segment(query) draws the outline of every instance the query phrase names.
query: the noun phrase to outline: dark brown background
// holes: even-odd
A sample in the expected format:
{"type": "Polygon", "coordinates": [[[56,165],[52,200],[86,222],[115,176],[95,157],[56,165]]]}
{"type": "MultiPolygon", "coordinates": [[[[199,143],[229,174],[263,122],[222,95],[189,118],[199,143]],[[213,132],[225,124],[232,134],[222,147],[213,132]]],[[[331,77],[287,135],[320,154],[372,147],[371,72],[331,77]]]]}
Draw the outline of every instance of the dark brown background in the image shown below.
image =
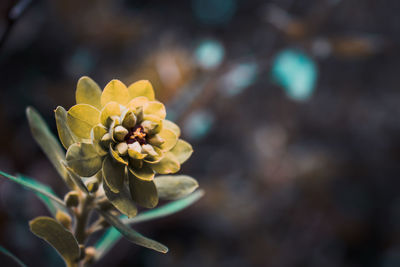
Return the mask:
{"type": "MultiPolygon", "coordinates": [[[[400,145],[400,15],[400,2],[396,0],[341,0],[210,1],[147,1],[109,1],[33,0],[31,5],[14,24],[0,54],[0,169],[12,173],[23,173],[48,184],[61,196],[66,189],[50,164],[31,137],[24,113],[26,106],[32,105],[40,111],[55,132],[53,110],[58,104],[69,108],[74,102],[75,85],[80,76],[89,75],[103,87],[111,79],[118,78],[128,84],[138,79],[150,79],[154,84],[158,98],[169,104],[170,110],[179,110],[178,122],[184,128],[193,114],[207,114],[214,123],[206,134],[197,138],[183,134],[193,145],[195,152],[181,172],[195,177],[206,192],[205,197],[194,206],[171,217],[139,225],[138,230],[168,246],[171,252],[161,255],[123,240],[97,266],[269,266],[346,267],[367,266],[400,267],[400,179],[399,175],[400,145]],[[300,49],[316,62],[319,74],[314,94],[307,102],[297,102],[289,99],[280,87],[272,83],[270,75],[272,60],[276,54],[286,48],[300,49]],[[234,96],[222,93],[226,89],[221,80],[231,68],[246,59],[256,63],[258,72],[257,80],[234,96]],[[201,70],[193,59],[195,46],[205,38],[213,38],[221,42],[225,49],[225,59],[220,67],[211,71],[201,70]],[[291,22],[280,30],[269,19],[277,9],[288,12],[291,22]],[[321,56],[314,48],[319,39],[331,44],[332,50],[321,56]],[[197,91],[201,91],[192,99],[183,97],[197,91]],[[218,10],[232,4],[225,12],[218,10]]],[[[14,253],[30,266],[58,266],[62,262],[47,244],[30,233],[27,222],[35,216],[48,214],[33,194],[6,180],[0,180],[0,244],[14,253]]],[[[0,33],[6,28],[9,7],[15,2],[3,0],[0,4],[0,33]]],[[[8,260],[0,256],[2,266],[14,266],[8,260]]]]}

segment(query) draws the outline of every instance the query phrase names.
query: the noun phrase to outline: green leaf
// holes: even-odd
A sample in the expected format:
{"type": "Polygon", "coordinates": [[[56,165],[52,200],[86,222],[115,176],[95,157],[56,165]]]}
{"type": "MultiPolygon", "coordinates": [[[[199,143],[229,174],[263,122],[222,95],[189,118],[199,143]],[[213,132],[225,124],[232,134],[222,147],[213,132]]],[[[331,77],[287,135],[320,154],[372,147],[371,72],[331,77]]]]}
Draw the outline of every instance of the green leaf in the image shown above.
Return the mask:
{"type": "Polygon", "coordinates": [[[111,191],[115,193],[119,193],[122,189],[124,184],[125,176],[125,166],[120,164],[120,163],[115,161],[109,156],[107,156],[104,160],[103,162],[102,171],[104,182],[107,183],[108,187],[111,191]]]}
{"type": "Polygon", "coordinates": [[[26,112],[27,116],[33,137],[42,149],[59,174],[71,188],[75,188],[72,182],[69,178],[65,168],[61,163],[62,160],[65,160],[65,154],[60,144],[54,135],[53,135],[45,122],[38,112],[32,107],[27,107],[26,112]]]}
{"type": "MultiPolygon", "coordinates": [[[[141,212],[140,214],[133,218],[127,218],[121,220],[126,224],[133,224],[152,220],[164,217],[178,212],[193,204],[198,200],[204,195],[204,191],[199,190],[186,197],[176,201],[174,201],[160,207],[156,208],[146,211],[141,212]]],[[[99,259],[107,253],[118,241],[122,236],[114,227],[110,227],[102,236],[99,240],[95,245],[96,251],[98,252],[96,258],[99,259]]]]}
{"type": "Polygon", "coordinates": [[[171,200],[179,199],[188,195],[194,191],[198,186],[198,182],[190,176],[182,175],[175,175],[177,176],[169,175],[159,176],[154,179],[155,184],[157,189],[158,195],[160,199],[171,200]]]}
{"type": "Polygon", "coordinates": [[[122,223],[120,219],[114,216],[107,212],[100,210],[102,209],[97,209],[98,212],[103,216],[105,220],[113,226],[126,238],[130,241],[136,244],[159,252],[164,253],[168,252],[168,248],[160,243],[144,236],[132,229],[128,226],[122,223]]]}
{"type": "Polygon", "coordinates": [[[142,168],[134,168],[130,169],[133,174],[138,178],[142,180],[148,181],[152,181],[154,178],[155,174],[153,170],[150,166],[145,165],[144,164],[142,168]]]}
{"type": "Polygon", "coordinates": [[[98,154],[96,149],[94,145],[90,143],[77,143],[70,146],[66,154],[66,161],[69,167],[70,167],[79,175],[85,177],[89,177],[94,175],[101,169],[102,165],[102,157],[98,154]]]}
{"type": "Polygon", "coordinates": [[[80,190],[87,194],[89,194],[89,191],[79,175],[75,173],[73,169],[67,166],[66,162],[63,162],[63,164],[66,168],[70,176],[71,180],[75,181],[74,182],[80,190]]]}
{"type": "MultiPolygon", "coordinates": [[[[25,187],[26,188],[31,190],[36,193],[46,197],[54,201],[60,205],[65,208],[65,206],[64,202],[55,195],[49,187],[38,182],[30,179],[26,177],[18,178],[1,171],[0,170],[0,175],[4,176],[4,177],[25,187]]],[[[47,203],[47,199],[46,202],[44,203],[47,203]]]]}
{"type": "Polygon", "coordinates": [[[105,192],[105,194],[108,199],[113,205],[113,206],[121,212],[129,217],[133,217],[136,216],[137,212],[138,211],[136,206],[131,197],[129,192],[125,185],[118,193],[114,193],[104,181],[103,183],[103,188],[105,192]]]}
{"type": "Polygon", "coordinates": [[[10,258],[16,263],[20,266],[25,267],[27,267],[22,261],[9,251],[3,247],[1,245],[0,247],[0,252],[4,254],[10,258]]]}
{"type": "Polygon", "coordinates": [[[58,106],[55,111],[55,116],[58,134],[61,142],[65,149],[67,149],[73,144],[81,140],[77,137],[75,135],[70,129],[67,123],[67,112],[63,107],[59,106],[58,106]]]}
{"type": "Polygon", "coordinates": [[[64,228],[61,224],[54,219],[49,217],[37,217],[29,222],[31,232],[37,236],[43,239],[51,245],[61,255],[65,262],[67,266],[77,266],[77,262],[79,259],[80,253],[80,249],[77,241],[72,233],[64,228]]]}
{"type": "MultiPolygon", "coordinates": [[[[58,202],[47,196],[40,193],[35,193],[35,194],[45,205],[48,209],[51,214],[55,217],[57,210],[61,210],[67,213],[67,209],[63,202],[62,206],[59,202],[58,202]]],[[[31,184],[44,190],[50,194],[55,196],[57,197],[55,193],[50,187],[31,178],[18,174],[16,178],[19,179],[23,180],[26,182],[31,184]]],[[[58,200],[62,201],[61,199],[58,200]]]]}
{"type": "Polygon", "coordinates": [[[199,190],[184,198],[171,202],[160,207],[142,212],[133,218],[123,219],[124,224],[133,224],[143,222],[160,218],[168,216],[178,212],[182,210],[191,205],[200,199],[204,194],[204,190],[199,190]]]}
{"type": "Polygon", "coordinates": [[[130,192],[133,200],[139,205],[146,208],[154,208],[158,203],[158,199],[157,190],[153,180],[149,181],[143,180],[135,176],[130,168],[128,171],[128,176],[130,192]]]}

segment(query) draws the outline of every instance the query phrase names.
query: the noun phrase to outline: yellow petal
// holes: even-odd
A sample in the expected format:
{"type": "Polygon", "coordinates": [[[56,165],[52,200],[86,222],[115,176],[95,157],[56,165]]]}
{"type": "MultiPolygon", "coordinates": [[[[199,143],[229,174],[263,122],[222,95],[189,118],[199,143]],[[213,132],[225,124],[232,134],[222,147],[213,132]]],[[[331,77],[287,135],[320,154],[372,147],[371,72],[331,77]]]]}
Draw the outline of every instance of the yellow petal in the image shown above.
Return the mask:
{"type": "Polygon", "coordinates": [[[101,95],[101,104],[103,107],[109,102],[114,101],[120,104],[124,105],[128,102],[130,98],[129,93],[127,87],[120,81],[115,79],[111,81],[110,81],[105,87],[101,95]]]}
{"type": "Polygon", "coordinates": [[[67,122],[69,127],[73,133],[79,137],[89,139],[90,137],[90,132],[93,126],[99,123],[100,111],[94,107],[90,105],[86,104],[78,104],[71,107],[67,114],[67,122]]]}
{"type": "Polygon", "coordinates": [[[107,103],[101,111],[100,118],[100,123],[107,127],[108,127],[112,120],[108,119],[111,118],[113,116],[119,116],[121,115],[121,111],[120,106],[117,102],[112,101],[108,103],[107,103]]]}
{"type": "Polygon", "coordinates": [[[161,161],[155,164],[150,164],[153,170],[160,174],[165,174],[176,173],[180,168],[180,164],[177,158],[171,152],[167,152],[161,160],[161,161]]]}
{"type": "Polygon", "coordinates": [[[181,131],[179,126],[173,122],[169,120],[163,120],[163,127],[168,129],[174,132],[177,136],[178,138],[181,134],[181,131]]]}
{"type": "Polygon", "coordinates": [[[97,109],[101,109],[101,105],[100,101],[101,95],[101,90],[97,83],[95,82],[90,78],[86,76],[82,76],[79,80],[77,84],[76,95],[76,103],[79,104],[88,104],[93,106],[97,108],[97,109]]]}
{"type": "Polygon", "coordinates": [[[92,129],[91,134],[91,138],[95,141],[100,141],[104,135],[108,132],[106,128],[101,124],[96,124],[92,129]]]}
{"type": "Polygon", "coordinates": [[[166,115],[166,111],[165,107],[161,102],[155,101],[150,101],[146,103],[145,103],[143,107],[143,110],[144,114],[153,115],[158,117],[161,119],[165,119],[166,115]]]}
{"type": "Polygon", "coordinates": [[[129,110],[134,111],[136,111],[136,108],[144,106],[144,104],[148,102],[149,100],[148,101],[147,97],[141,96],[134,98],[130,101],[128,103],[126,106],[129,110]]]}
{"type": "Polygon", "coordinates": [[[168,151],[172,149],[176,144],[178,139],[177,135],[172,131],[166,128],[164,128],[160,131],[159,135],[165,142],[159,146],[163,151],[168,151]]]}
{"type": "Polygon", "coordinates": [[[141,80],[131,84],[128,88],[128,89],[131,99],[135,98],[136,97],[143,96],[150,100],[154,100],[155,98],[155,96],[153,88],[151,84],[148,80],[141,80]]]}
{"type": "Polygon", "coordinates": [[[193,149],[191,145],[187,142],[181,139],[179,139],[176,144],[171,150],[170,152],[174,154],[178,160],[180,164],[184,163],[190,157],[193,152],[193,149]]]}

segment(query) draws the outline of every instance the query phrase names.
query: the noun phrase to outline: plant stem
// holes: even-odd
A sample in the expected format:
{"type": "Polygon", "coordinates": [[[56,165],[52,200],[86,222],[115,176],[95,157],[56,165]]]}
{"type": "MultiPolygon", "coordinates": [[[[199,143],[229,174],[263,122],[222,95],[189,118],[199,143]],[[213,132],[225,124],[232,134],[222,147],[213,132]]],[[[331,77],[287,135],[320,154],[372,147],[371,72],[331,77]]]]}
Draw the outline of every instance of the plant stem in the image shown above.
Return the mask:
{"type": "Polygon", "coordinates": [[[79,244],[84,244],[85,241],[87,236],[86,233],[86,228],[91,209],[90,208],[92,201],[95,198],[88,194],[83,197],[80,211],[76,213],[76,221],[75,236],[79,244]]]}

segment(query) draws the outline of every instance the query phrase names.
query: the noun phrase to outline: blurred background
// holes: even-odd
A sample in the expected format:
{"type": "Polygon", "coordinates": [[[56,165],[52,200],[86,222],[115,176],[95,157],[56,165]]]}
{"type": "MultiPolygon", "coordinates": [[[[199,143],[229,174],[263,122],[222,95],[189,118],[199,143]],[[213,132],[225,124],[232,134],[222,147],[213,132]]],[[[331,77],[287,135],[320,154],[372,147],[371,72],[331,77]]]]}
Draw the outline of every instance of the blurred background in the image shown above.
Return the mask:
{"type": "MultiPolygon", "coordinates": [[[[171,252],[162,255],[121,240],[106,257],[94,266],[195,266],[345,267],[368,266],[391,267],[400,266],[400,74],[400,2],[396,0],[274,0],[268,1],[250,0],[92,0],[88,1],[70,0],[1,0],[0,5],[0,101],[0,169],[13,174],[22,173],[48,184],[61,196],[66,192],[66,187],[31,136],[24,111],[29,104],[36,107],[56,133],[53,111],[59,104],[67,108],[74,104],[76,81],[83,75],[91,76],[102,87],[114,77],[128,84],[140,79],[152,81],[158,99],[166,103],[168,116],[183,128],[183,137],[193,145],[195,152],[180,172],[195,177],[207,194],[192,207],[167,218],[138,225],[140,232],[168,246],[171,252]]],[[[28,231],[28,220],[48,212],[33,194],[6,180],[0,178],[0,244],[14,253],[30,266],[61,266],[62,261],[51,247],[28,231]]],[[[13,266],[12,262],[0,255],[2,266],[13,266]]]]}

